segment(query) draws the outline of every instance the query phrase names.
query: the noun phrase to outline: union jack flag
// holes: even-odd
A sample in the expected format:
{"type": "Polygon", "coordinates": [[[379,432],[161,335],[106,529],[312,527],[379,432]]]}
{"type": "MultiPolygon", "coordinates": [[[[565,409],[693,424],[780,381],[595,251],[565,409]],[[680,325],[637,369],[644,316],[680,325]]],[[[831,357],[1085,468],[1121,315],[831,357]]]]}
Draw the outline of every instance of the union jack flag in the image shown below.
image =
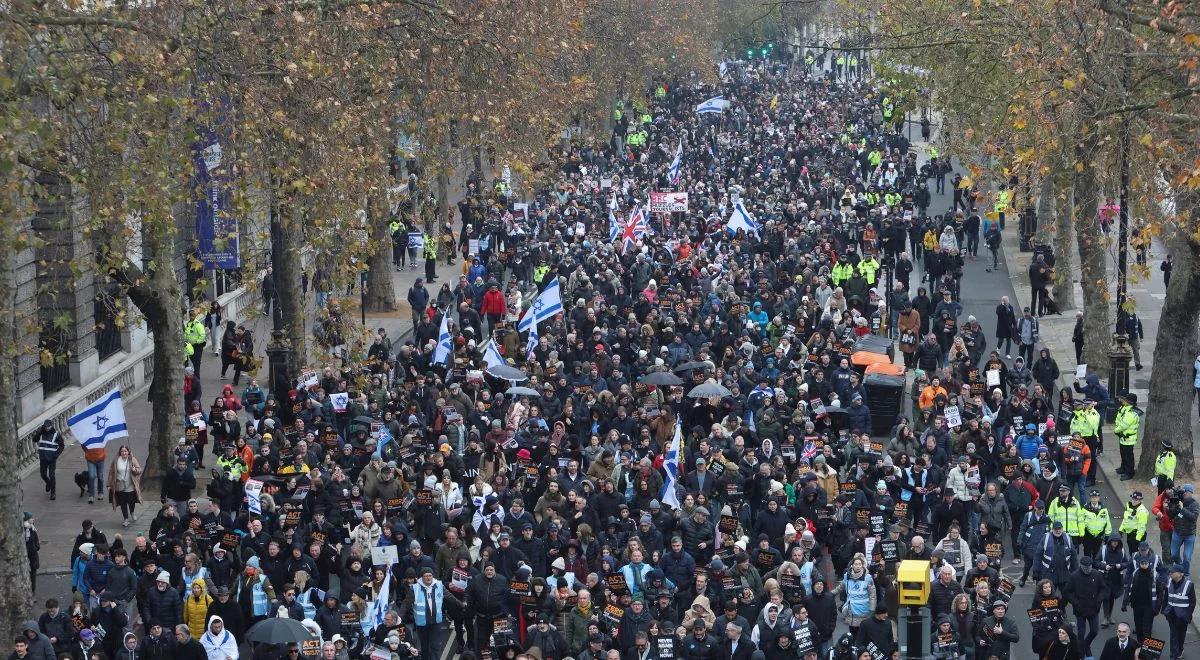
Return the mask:
{"type": "Polygon", "coordinates": [[[632,212],[621,233],[622,244],[622,252],[626,253],[636,245],[636,241],[644,236],[649,229],[647,219],[642,207],[638,206],[632,212]]]}

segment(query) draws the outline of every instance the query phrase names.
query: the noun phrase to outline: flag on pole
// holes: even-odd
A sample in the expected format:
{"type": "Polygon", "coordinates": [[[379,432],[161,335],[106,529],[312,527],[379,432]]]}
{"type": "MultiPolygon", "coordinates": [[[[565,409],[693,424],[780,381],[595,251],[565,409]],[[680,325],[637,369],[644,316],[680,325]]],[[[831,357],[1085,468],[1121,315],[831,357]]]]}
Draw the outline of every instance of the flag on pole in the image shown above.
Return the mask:
{"type": "Polygon", "coordinates": [[[563,311],[560,286],[558,278],[555,278],[549,282],[544,290],[536,296],[530,308],[525,311],[519,320],[517,328],[519,332],[528,332],[534,323],[543,321],[563,311]]]}
{"type": "Polygon", "coordinates": [[[449,317],[449,313],[443,313],[443,317],[440,326],[438,340],[433,356],[432,362],[435,364],[448,364],[452,350],[452,343],[451,336],[448,325],[449,317]]]}
{"type": "Polygon", "coordinates": [[[390,604],[391,566],[394,562],[389,561],[384,575],[389,576],[384,579],[377,598],[371,604],[369,609],[367,618],[371,625],[372,630],[384,625],[384,616],[388,610],[390,604]]]}
{"type": "Polygon", "coordinates": [[[679,477],[679,456],[681,451],[682,437],[681,424],[677,418],[673,438],[664,458],[663,466],[667,476],[659,500],[664,504],[669,505],[676,509],[680,509],[680,504],[675,487],[679,477]]]}
{"type": "Polygon", "coordinates": [[[644,236],[648,230],[648,223],[643,208],[639,206],[634,209],[625,225],[621,235],[622,241],[622,253],[627,253],[636,246],[636,241],[644,236]]]}
{"type": "Polygon", "coordinates": [[[129,433],[127,429],[122,397],[120,389],[116,388],[90,405],[82,411],[68,419],[68,427],[84,449],[96,449],[103,448],[110,438],[128,437],[129,433]]]}
{"type": "Polygon", "coordinates": [[[525,353],[526,361],[531,361],[533,358],[535,350],[538,345],[539,339],[538,329],[536,320],[532,325],[528,336],[525,353]]]}
{"type": "Polygon", "coordinates": [[[698,114],[719,114],[729,107],[729,102],[722,96],[718,96],[707,100],[695,107],[698,114]]]}
{"type": "Polygon", "coordinates": [[[728,71],[728,66],[727,62],[723,61],[718,64],[719,76],[724,79],[728,71]]]}
{"type": "Polygon", "coordinates": [[[680,140],[677,149],[676,153],[669,169],[668,176],[670,182],[673,187],[679,183],[682,160],[682,155],[683,151],[682,146],[682,140],[680,140]]]}
{"type": "Polygon", "coordinates": [[[759,231],[757,222],[753,215],[746,209],[743,202],[740,200],[735,203],[734,208],[726,227],[731,233],[736,233],[739,229],[743,230],[748,234],[752,234],[755,238],[759,238],[759,231]]]}
{"type": "Polygon", "coordinates": [[[499,351],[496,343],[492,337],[484,347],[483,358],[485,365],[485,369],[497,366],[501,366],[507,364],[504,358],[499,351]]]}

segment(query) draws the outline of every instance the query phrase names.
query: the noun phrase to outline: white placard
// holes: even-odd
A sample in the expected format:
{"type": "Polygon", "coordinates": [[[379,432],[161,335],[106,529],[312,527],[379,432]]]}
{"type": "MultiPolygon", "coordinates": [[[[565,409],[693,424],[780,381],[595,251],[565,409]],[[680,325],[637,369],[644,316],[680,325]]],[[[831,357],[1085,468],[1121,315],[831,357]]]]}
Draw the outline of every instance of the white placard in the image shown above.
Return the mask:
{"type": "Polygon", "coordinates": [[[249,479],[244,486],[245,495],[249,512],[255,514],[261,515],[262,511],[261,506],[261,492],[263,488],[263,482],[255,479],[249,479]]]}
{"type": "Polygon", "coordinates": [[[389,566],[398,561],[398,550],[396,546],[392,545],[393,546],[371,547],[371,558],[373,566],[389,566]]]}
{"type": "Polygon", "coordinates": [[[1087,375],[1087,364],[1080,364],[1076,366],[1075,378],[1079,380],[1084,380],[1087,375]]]}
{"type": "Polygon", "coordinates": [[[342,392],[340,393],[335,393],[330,395],[330,400],[335,412],[340,413],[345,412],[348,406],[348,392],[342,392]]]}
{"type": "Polygon", "coordinates": [[[1000,374],[999,370],[986,370],[986,381],[987,387],[1000,387],[1000,374]]]}
{"type": "Polygon", "coordinates": [[[962,425],[962,421],[960,412],[958,406],[949,406],[944,410],[944,414],[948,428],[956,428],[962,425]]]}

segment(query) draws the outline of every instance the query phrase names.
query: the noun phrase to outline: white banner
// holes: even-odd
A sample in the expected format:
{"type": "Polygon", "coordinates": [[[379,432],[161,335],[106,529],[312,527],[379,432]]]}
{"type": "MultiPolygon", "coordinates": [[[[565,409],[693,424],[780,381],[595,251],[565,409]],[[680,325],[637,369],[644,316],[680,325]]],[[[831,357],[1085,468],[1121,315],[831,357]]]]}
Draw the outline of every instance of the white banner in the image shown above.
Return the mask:
{"type": "Polygon", "coordinates": [[[650,213],[658,213],[687,212],[689,204],[688,193],[684,192],[652,192],[650,195],[650,213]]]}

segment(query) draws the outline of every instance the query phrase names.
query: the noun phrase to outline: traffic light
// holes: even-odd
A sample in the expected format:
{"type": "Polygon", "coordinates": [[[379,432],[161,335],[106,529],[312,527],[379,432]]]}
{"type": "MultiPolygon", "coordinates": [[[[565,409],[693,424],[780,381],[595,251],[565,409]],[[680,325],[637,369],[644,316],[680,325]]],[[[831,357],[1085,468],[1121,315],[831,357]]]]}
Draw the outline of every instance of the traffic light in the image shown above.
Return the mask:
{"type": "Polygon", "coordinates": [[[753,49],[748,49],[747,52],[747,56],[748,58],[752,58],[754,53],[753,49]]]}

